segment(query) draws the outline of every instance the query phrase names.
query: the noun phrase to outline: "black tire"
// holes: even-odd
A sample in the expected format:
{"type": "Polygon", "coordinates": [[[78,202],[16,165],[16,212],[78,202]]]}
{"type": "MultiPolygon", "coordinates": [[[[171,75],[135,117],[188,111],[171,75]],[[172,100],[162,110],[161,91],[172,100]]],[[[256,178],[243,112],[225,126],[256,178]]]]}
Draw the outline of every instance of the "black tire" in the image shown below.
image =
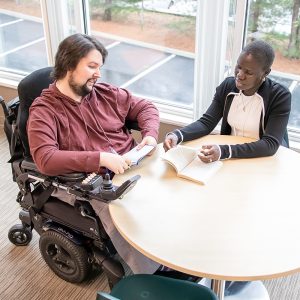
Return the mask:
{"type": "Polygon", "coordinates": [[[75,244],[60,233],[50,230],[45,232],[40,236],[39,245],[41,253],[43,258],[47,264],[55,274],[66,281],[74,283],[78,283],[83,281],[87,276],[91,268],[91,265],[88,261],[88,255],[86,250],[82,247],[75,244]]]}
{"type": "Polygon", "coordinates": [[[13,226],[12,226],[9,231],[8,233],[8,237],[10,241],[11,242],[15,245],[20,246],[25,246],[29,244],[32,238],[32,233],[31,229],[21,224],[17,224],[13,226]]]}

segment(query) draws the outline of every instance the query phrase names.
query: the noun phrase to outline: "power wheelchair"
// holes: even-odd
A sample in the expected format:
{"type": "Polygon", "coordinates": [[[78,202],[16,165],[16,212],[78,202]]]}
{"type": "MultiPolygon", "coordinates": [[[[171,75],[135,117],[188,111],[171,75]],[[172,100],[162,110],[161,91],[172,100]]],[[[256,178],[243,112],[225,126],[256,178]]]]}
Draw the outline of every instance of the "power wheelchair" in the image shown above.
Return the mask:
{"type": "MultiPolygon", "coordinates": [[[[92,198],[100,201],[109,202],[122,197],[126,193],[135,185],[140,177],[138,174],[117,187],[113,184],[109,174],[105,174],[105,177],[95,174],[75,173],[58,176],[45,176],[38,171],[31,157],[26,131],[26,125],[31,104],[52,81],[50,75],[52,68],[48,67],[33,72],[23,79],[18,86],[18,97],[7,103],[0,97],[1,104],[5,114],[4,130],[10,146],[12,173],[14,181],[18,184],[19,190],[16,201],[22,206],[19,215],[21,223],[11,227],[8,233],[8,237],[11,242],[18,246],[28,245],[32,238],[33,228],[40,235],[39,246],[42,257],[55,274],[68,282],[77,283],[81,282],[86,278],[93,267],[100,267],[107,276],[110,288],[124,276],[124,270],[121,263],[114,258],[116,251],[104,229],[100,219],[95,213],[89,202],[92,198]],[[74,207],[50,195],[55,188],[62,189],[76,196],[82,200],[76,200],[74,207]],[[97,194],[91,193],[95,188],[99,188],[97,194]]],[[[133,123],[132,127],[137,130],[137,124],[133,123]]],[[[126,124],[128,128],[132,125],[126,124]]]]}

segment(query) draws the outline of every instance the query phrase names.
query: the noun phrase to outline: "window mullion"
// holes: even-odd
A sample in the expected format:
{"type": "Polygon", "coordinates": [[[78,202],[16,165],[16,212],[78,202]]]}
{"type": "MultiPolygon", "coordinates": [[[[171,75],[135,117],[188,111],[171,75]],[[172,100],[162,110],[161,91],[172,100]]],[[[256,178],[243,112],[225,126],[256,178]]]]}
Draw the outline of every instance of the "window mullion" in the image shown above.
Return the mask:
{"type": "Polygon", "coordinates": [[[229,10],[229,0],[200,0],[198,4],[196,36],[196,49],[195,72],[194,107],[194,119],[197,119],[201,116],[212,100],[214,93],[216,87],[224,77],[225,61],[225,57],[229,10]]]}
{"type": "Polygon", "coordinates": [[[49,64],[52,65],[54,64],[54,59],[59,43],[66,37],[71,34],[76,32],[80,32],[85,33],[86,31],[83,14],[83,0],[75,0],[73,3],[74,7],[74,17],[68,14],[72,10],[68,1],[54,0],[41,0],[41,6],[43,18],[45,35],[47,43],[47,52],[49,64]],[[72,27],[72,21],[76,22],[72,27]]]}
{"type": "Polygon", "coordinates": [[[232,75],[236,64],[236,62],[244,44],[244,42],[246,34],[245,34],[247,26],[246,18],[248,7],[248,0],[237,0],[236,3],[236,11],[234,24],[233,49],[231,65],[231,71],[232,75]]]}
{"type": "Polygon", "coordinates": [[[81,18],[84,27],[82,32],[87,33],[85,34],[91,35],[91,29],[90,22],[91,24],[89,9],[89,0],[81,0],[81,18]]]}

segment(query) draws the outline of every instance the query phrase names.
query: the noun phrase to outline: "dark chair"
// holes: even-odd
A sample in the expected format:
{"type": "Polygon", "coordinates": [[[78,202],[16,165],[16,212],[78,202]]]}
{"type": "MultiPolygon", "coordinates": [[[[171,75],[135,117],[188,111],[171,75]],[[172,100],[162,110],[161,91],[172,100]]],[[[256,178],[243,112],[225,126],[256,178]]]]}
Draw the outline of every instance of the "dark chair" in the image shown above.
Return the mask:
{"type": "Polygon", "coordinates": [[[49,87],[53,80],[50,75],[53,69],[52,67],[46,67],[41,69],[40,69],[33,72],[20,81],[18,88],[18,95],[20,104],[19,106],[19,110],[22,113],[18,113],[18,121],[17,121],[19,129],[20,135],[24,150],[24,157],[26,158],[30,157],[30,153],[27,135],[26,128],[28,118],[29,114],[29,109],[33,101],[41,94],[42,90],[49,87]]]}
{"type": "Polygon", "coordinates": [[[127,277],[118,282],[113,288],[110,294],[98,291],[96,300],[216,300],[218,299],[214,292],[207,287],[187,281],[153,275],[148,275],[140,274],[127,277]]]}
{"type": "Polygon", "coordinates": [[[21,81],[18,87],[18,98],[12,100],[6,105],[4,101],[0,99],[5,115],[4,127],[10,146],[13,179],[17,182],[19,189],[17,200],[21,207],[19,218],[22,224],[16,224],[9,230],[8,237],[11,242],[18,246],[28,245],[32,238],[33,228],[40,236],[40,251],[44,259],[53,272],[63,279],[70,282],[80,282],[84,280],[93,266],[101,268],[107,276],[111,287],[124,276],[123,266],[113,258],[116,252],[99,218],[95,213],[89,202],[90,199],[96,199],[100,201],[108,202],[119,198],[129,191],[139,179],[138,175],[125,182],[120,186],[114,186],[108,174],[103,178],[99,175],[94,174],[93,180],[87,183],[82,181],[90,174],[81,173],[65,174],[58,176],[47,176],[39,172],[31,158],[29,148],[26,127],[30,106],[36,97],[40,95],[43,89],[48,87],[53,81],[50,76],[52,68],[46,67],[30,74],[21,81]],[[63,189],[83,200],[76,200],[74,207],[59,200],[51,195],[54,188],[63,189]],[[90,191],[97,186],[100,193],[94,194],[90,191]]]}

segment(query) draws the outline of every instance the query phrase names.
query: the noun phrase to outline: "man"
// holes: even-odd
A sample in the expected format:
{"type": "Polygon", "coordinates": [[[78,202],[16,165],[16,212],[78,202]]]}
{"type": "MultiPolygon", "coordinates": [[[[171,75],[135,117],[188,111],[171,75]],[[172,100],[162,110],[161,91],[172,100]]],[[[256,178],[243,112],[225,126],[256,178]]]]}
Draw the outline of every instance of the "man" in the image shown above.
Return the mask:
{"type": "MultiPolygon", "coordinates": [[[[130,133],[125,127],[125,120],[137,120],[143,139],[139,145],[140,149],[145,145],[157,145],[159,122],[158,110],[151,102],[136,97],[126,90],[104,83],[96,83],[101,76],[100,70],[106,59],[107,51],[101,43],[88,35],[80,34],[75,34],[68,37],[60,43],[55,59],[55,64],[53,74],[55,80],[34,102],[31,107],[27,127],[30,150],[33,158],[38,168],[42,173],[53,176],[73,172],[102,172],[108,169],[116,174],[123,173],[130,165],[130,161],[122,156],[136,145],[130,133]]],[[[117,251],[134,273],[154,273],[160,265],[140,254],[123,239],[114,226],[108,211],[108,205],[92,199],[91,204],[100,218],[117,251]]],[[[73,205],[76,197],[58,189],[53,195],[73,205]]]]}

